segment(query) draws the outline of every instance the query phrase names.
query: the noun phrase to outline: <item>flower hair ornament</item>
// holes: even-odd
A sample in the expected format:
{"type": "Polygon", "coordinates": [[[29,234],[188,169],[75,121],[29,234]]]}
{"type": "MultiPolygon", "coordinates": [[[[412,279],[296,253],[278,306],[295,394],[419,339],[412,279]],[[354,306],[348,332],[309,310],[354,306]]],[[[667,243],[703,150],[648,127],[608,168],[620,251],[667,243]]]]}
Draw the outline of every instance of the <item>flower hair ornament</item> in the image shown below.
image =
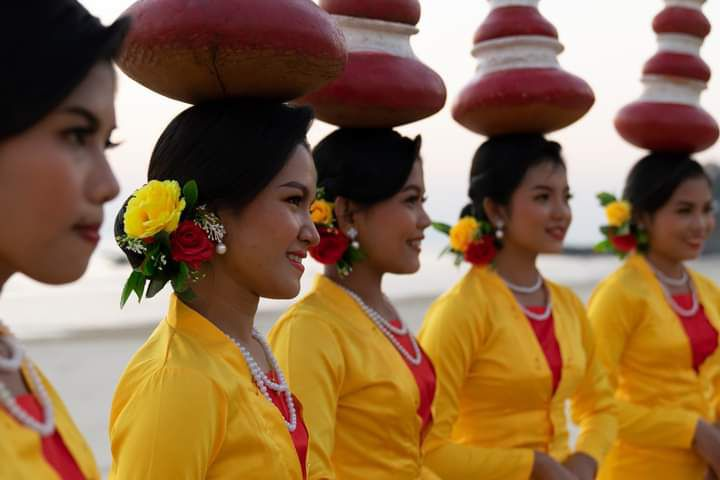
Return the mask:
{"type": "Polygon", "coordinates": [[[614,195],[603,191],[596,196],[604,208],[607,221],[607,224],[600,227],[600,231],[604,237],[603,241],[594,246],[594,251],[601,253],[611,253],[621,258],[634,251],[647,251],[648,237],[644,229],[632,222],[632,208],[629,202],[617,199],[614,195]]]}
{"type": "Polygon", "coordinates": [[[444,248],[440,255],[451,254],[455,257],[454,263],[458,267],[464,260],[476,266],[482,266],[491,264],[497,253],[495,230],[489,222],[479,219],[471,215],[465,215],[453,226],[438,222],[431,223],[434,229],[449,236],[449,245],[444,248]]]}
{"type": "Polygon", "coordinates": [[[224,254],[226,250],[224,243],[225,229],[219,218],[204,205],[196,206],[198,195],[198,187],[195,181],[189,181],[181,188],[178,182],[173,180],[153,180],[136,191],[128,201],[123,216],[123,232],[116,237],[117,244],[130,256],[134,268],[125,284],[121,296],[121,309],[134,292],[140,301],[143,297],[152,298],[169,282],[177,295],[186,301],[194,296],[189,284],[202,278],[201,266],[212,259],[215,254],[224,254]]]}
{"type": "Polygon", "coordinates": [[[338,227],[334,213],[334,203],[326,200],[324,188],[320,187],[317,191],[315,199],[311,206],[311,217],[320,235],[320,241],[318,245],[309,249],[310,256],[323,265],[335,265],[338,272],[341,276],[346,277],[351,273],[353,264],[364,259],[363,255],[356,240],[357,231],[352,227],[345,233],[338,227]]]}

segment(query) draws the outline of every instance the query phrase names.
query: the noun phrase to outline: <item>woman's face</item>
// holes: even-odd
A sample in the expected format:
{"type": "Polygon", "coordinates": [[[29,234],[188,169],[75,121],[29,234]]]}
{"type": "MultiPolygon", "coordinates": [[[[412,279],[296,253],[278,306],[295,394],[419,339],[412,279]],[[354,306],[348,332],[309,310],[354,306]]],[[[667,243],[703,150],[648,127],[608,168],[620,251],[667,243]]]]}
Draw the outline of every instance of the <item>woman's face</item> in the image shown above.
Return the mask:
{"type": "Polygon", "coordinates": [[[670,261],[679,262],[697,258],[702,252],[705,242],[712,232],[715,226],[712,191],[706,178],[702,177],[686,179],[677,188],[667,203],[651,216],[645,216],[643,223],[648,232],[651,254],[661,256],[670,261]]]}
{"type": "Polygon", "coordinates": [[[547,161],[530,168],[519,186],[513,194],[504,219],[504,243],[534,253],[558,253],[562,251],[564,239],[572,220],[572,214],[569,204],[570,195],[565,167],[547,161]]]}
{"type": "Polygon", "coordinates": [[[225,209],[219,212],[227,233],[225,240],[228,252],[223,256],[216,256],[216,268],[222,268],[230,278],[259,297],[274,298],[293,298],[299,293],[301,277],[304,271],[303,261],[306,257],[309,248],[319,243],[319,235],[310,217],[310,204],[315,199],[316,172],[312,158],[305,145],[298,145],[283,168],[270,183],[253,201],[238,212],[225,209]]]}
{"type": "Polygon", "coordinates": [[[99,231],[103,218],[103,204],[116,196],[119,188],[105,155],[111,133],[115,126],[114,94],[115,88],[115,76],[110,63],[102,62],[94,66],[86,77],[60,105],[31,128],[0,143],[0,203],[3,207],[3,228],[0,237],[0,275],[7,276],[15,272],[21,272],[38,281],[54,284],[60,284],[76,280],[84,273],[91,255],[99,241],[99,231]]]}
{"type": "Polygon", "coordinates": [[[358,232],[357,240],[365,257],[363,261],[376,271],[384,273],[407,274],[418,272],[420,265],[419,257],[425,229],[432,223],[423,206],[425,191],[422,162],[418,159],[414,164],[410,174],[403,188],[391,198],[360,210],[353,214],[353,223],[358,232]]]}

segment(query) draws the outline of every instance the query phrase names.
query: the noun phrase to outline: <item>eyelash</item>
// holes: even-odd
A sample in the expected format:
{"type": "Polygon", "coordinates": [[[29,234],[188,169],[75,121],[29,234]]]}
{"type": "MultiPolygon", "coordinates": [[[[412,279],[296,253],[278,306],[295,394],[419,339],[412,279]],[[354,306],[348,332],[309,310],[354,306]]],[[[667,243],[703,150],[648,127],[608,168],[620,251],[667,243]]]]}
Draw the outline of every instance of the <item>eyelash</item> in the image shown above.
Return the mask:
{"type": "Polygon", "coordinates": [[[289,197],[286,201],[296,206],[298,206],[303,202],[304,198],[301,196],[291,196],[293,197],[289,197]]]}
{"type": "MultiPolygon", "coordinates": [[[[87,138],[95,133],[94,129],[82,127],[78,127],[76,128],[72,128],[64,132],[69,141],[76,145],[81,146],[85,146],[87,142],[87,138]]],[[[108,138],[105,143],[105,150],[109,150],[117,147],[121,144],[114,142],[108,138]]]]}
{"type": "Polygon", "coordinates": [[[422,196],[422,197],[415,195],[416,196],[409,197],[405,200],[407,203],[414,204],[420,202],[424,204],[427,200],[427,196],[422,196]]]}

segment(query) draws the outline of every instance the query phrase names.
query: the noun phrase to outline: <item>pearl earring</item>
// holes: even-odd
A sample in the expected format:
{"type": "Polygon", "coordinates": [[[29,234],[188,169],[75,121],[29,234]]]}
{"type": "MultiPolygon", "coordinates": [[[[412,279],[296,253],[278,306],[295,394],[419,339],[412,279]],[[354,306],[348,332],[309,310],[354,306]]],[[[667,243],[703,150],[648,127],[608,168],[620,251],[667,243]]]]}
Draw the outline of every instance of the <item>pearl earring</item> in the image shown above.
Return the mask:
{"type": "Polygon", "coordinates": [[[358,231],[352,226],[348,228],[346,232],[346,236],[351,240],[351,244],[354,248],[358,248],[359,244],[356,239],[358,234],[358,231]]]}
{"type": "Polygon", "coordinates": [[[227,248],[225,244],[221,242],[222,243],[218,243],[215,248],[217,254],[219,255],[223,255],[227,252],[227,248]]]}
{"type": "Polygon", "coordinates": [[[500,220],[496,222],[496,226],[495,235],[498,240],[502,240],[504,234],[503,230],[504,226],[504,222],[500,220]]]}

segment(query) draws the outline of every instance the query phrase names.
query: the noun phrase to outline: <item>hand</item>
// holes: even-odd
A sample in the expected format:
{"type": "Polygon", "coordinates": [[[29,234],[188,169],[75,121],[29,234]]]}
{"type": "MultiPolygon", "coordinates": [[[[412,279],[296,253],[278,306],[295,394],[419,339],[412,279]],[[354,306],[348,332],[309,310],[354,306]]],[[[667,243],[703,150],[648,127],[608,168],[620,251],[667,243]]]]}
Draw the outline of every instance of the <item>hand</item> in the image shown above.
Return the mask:
{"type": "Polygon", "coordinates": [[[567,470],[575,475],[578,480],[593,480],[597,472],[597,463],[593,458],[586,454],[578,452],[571,455],[563,462],[563,464],[567,470]]]}
{"type": "Polygon", "coordinates": [[[720,471],[720,431],[712,425],[701,419],[697,424],[693,441],[692,447],[700,457],[708,463],[711,473],[717,476],[720,471]]]}
{"type": "Polygon", "coordinates": [[[569,470],[546,454],[539,452],[534,452],[534,461],[531,476],[532,480],[579,480],[579,477],[569,471],[569,470]]]}

